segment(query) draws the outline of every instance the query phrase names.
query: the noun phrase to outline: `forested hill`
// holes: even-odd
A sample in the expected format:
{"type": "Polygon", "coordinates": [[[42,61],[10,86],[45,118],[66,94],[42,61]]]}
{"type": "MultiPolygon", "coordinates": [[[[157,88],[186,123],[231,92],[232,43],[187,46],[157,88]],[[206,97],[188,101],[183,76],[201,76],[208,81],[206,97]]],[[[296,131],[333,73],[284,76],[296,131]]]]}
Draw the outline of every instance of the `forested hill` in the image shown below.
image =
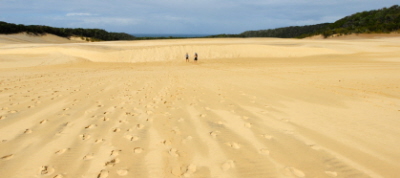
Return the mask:
{"type": "Polygon", "coordinates": [[[0,21],[0,34],[11,34],[25,32],[29,34],[37,35],[52,34],[59,36],[68,38],[72,36],[88,37],[92,40],[102,40],[106,41],[121,40],[132,40],[136,38],[131,35],[124,33],[118,33],[108,32],[104,30],[100,29],[91,29],[75,28],[77,29],[69,28],[56,28],[47,26],[35,25],[29,25],[29,26],[13,24],[0,21]]]}
{"type": "Polygon", "coordinates": [[[322,24],[304,26],[296,26],[288,27],[273,29],[254,31],[247,31],[240,34],[239,35],[239,36],[244,37],[270,37],[289,38],[293,38],[307,36],[306,34],[316,34],[325,29],[331,23],[326,23],[322,24]]]}
{"type": "Polygon", "coordinates": [[[362,33],[388,33],[398,31],[400,30],[400,6],[396,5],[389,8],[385,8],[377,10],[367,11],[362,12],[354,14],[350,16],[345,17],[331,24],[319,34],[323,34],[326,37],[336,34],[343,35],[343,34],[362,33]]]}
{"type": "Polygon", "coordinates": [[[236,36],[247,37],[269,37],[292,38],[301,38],[316,35],[323,35],[327,37],[334,35],[344,35],[356,33],[381,33],[400,32],[400,8],[398,5],[394,5],[394,6],[377,10],[367,11],[362,12],[351,15],[343,18],[333,23],[317,24],[319,25],[301,26],[289,27],[266,30],[252,31],[247,31],[242,33],[236,36]]]}

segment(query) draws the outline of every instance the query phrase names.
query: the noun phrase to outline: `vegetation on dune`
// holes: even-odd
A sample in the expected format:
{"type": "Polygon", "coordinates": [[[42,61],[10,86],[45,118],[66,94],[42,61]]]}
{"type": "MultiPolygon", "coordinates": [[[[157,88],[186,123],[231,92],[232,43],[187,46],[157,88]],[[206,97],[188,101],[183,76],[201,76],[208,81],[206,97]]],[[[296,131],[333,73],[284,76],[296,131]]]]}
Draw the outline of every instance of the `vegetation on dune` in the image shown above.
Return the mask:
{"type": "Polygon", "coordinates": [[[207,38],[230,38],[245,37],[240,34],[220,34],[218,35],[207,36],[207,38]]]}
{"type": "Polygon", "coordinates": [[[344,35],[356,33],[356,34],[363,33],[386,33],[395,32],[400,30],[400,6],[396,5],[389,8],[385,8],[377,10],[367,11],[362,12],[354,14],[350,16],[345,17],[331,24],[323,31],[319,33],[326,37],[334,35],[344,35]]]}
{"type": "Polygon", "coordinates": [[[315,34],[321,31],[326,28],[329,24],[330,23],[325,23],[323,24],[312,25],[306,26],[296,26],[288,27],[273,29],[266,30],[252,31],[247,31],[240,34],[241,36],[246,37],[270,37],[289,38],[293,38],[302,37],[306,36],[310,34],[315,34]]]}
{"type": "Polygon", "coordinates": [[[36,25],[31,25],[27,26],[19,24],[20,25],[0,21],[0,34],[12,34],[25,32],[29,34],[36,35],[53,34],[58,36],[63,37],[69,38],[73,36],[86,37],[85,39],[90,39],[90,41],[102,41],[125,40],[132,40],[136,38],[131,35],[124,33],[118,33],[108,32],[104,30],[100,29],[92,29],[74,28],[76,29],[70,28],[58,28],[46,26],[36,25]]]}
{"type": "Polygon", "coordinates": [[[291,38],[302,38],[311,36],[316,35],[323,35],[324,37],[328,37],[334,35],[342,35],[364,33],[386,33],[395,32],[400,30],[400,8],[398,5],[394,5],[394,6],[377,10],[367,11],[362,12],[351,15],[343,18],[333,23],[327,23],[314,25],[304,26],[297,26],[273,29],[266,30],[252,31],[247,31],[240,34],[239,36],[244,37],[268,37],[291,38]]]}

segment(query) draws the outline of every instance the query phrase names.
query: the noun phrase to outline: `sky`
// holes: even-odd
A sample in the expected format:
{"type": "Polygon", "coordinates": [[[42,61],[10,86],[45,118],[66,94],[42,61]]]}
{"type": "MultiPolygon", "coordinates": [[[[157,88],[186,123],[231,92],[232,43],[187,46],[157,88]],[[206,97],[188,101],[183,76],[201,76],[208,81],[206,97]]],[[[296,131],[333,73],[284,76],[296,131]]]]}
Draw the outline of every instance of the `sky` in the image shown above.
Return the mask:
{"type": "Polygon", "coordinates": [[[67,28],[95,28],[104,29],[111,32],[123,32],[133,34],[237,34],[249,30],[271,29],[280,27],[310,25],[335,21],[352,14],[359,12],[373,10],[400,4],[398,0],[274,0],[0,0],[0,21],[11,23],[29,25],[42,25],[67,28]]]}

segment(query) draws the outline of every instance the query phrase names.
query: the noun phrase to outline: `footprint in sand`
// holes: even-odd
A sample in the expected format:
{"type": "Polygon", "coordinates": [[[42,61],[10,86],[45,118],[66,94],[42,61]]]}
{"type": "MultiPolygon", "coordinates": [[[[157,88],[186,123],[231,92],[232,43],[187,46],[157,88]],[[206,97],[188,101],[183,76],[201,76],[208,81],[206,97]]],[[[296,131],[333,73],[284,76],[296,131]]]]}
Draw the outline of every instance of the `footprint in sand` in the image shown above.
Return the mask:
{"type": "Polygon", "coordinates": [[[0,116],[0,120],[2,120],[6,118],[6,116],[0,116]]]}
{"type": "Polygon", "coordinates": [[[78,136],[84,141],[87,140],[91,138],[91,136],[87,134],[83,134],[81,135],[78,136]]]}
{"type": "Polygon", "coordinates": [[[139,137],[130,135],[126,135],[125,138],[131,141],[136,141],[140,138],[139,137]]]}
{"type": "Polygon", "coordinates": [[[13,154],[9,154],[9,155],[4,156],[0,158],[2,160],[9,160],[13,158],[15,156],[13,154]]]}
{"type": "Polygon", "coordinates": [[[60,174],[57,175],[52,178],[62,178],[64,177],[60,174]]]}
{"type": "Polygon", "coordinates": [[[244,126],[248,128],[251,128],[252,126],[252,124],[250,123],[245,123],[244,126]]]}
{"type": "Polygon", "coordinates": [[[47,166],[42,166],[39,170],[39,174],[44,176],[53,174],[55,170],[53,167],[47,166]]]}
{"type": "Polygon", "coordinates": [[[234,142],[230,142],[225,144],[232,148],[236,149],[240,149],[240,145],[238,143],[234,142]]]}
{"type": "Polygon", "coordinates": [[[126,169],[119,169],[121,170],[117,170],[117,174],[120,176],[126,176],[127,175],[129,171],[126,169]]]}
{"type": "Polygon", "coordinates": [[[113,133],[114,131],[116,133],[121,131],[121,129],[120,128],[117,128],[113,129],[113,133]]]}
{"type": "Polygon", "coordinates": [[[163,144],[166,146],[168,146],[172,145],[172,142],[168,140],[163,140],[162,143],[163,144]]]}
{"type": "Polygon", "coordinates": [[[193,164],[192,164],[188,165],[188,166],[185,173],[182,175],[185,177],[191,177],[193,173],[194,174],[196,172],[197,168],[197,166],[193,164]]]}
{"type": "Polygon", "coordinates": [[[87,161],[85,160],[90,160],[94,158],[94,154],[92,153],[90,154],[88,154],[83,157],[83,160],[87,161]]]}
{"type": "Polygon", "coordinates": [[[172,148],[168,151],[170,155],[174,157],[178,157],[179,155],[177,152],[178,150],[174,148],[172,148]]]}
{"type": "Polygon", "coordinates": [[[221,163],[221,168],[223,171],[227,171],[235,167],[234,161],[232,160],[227,160],[227,161],[222,164],[221,163]]]}
{"type": "Polygon", "coordinates": [[[113,167],[118,163],[121,161],[117,158],[114,159],[110,160],[110,161],[105,163],[105,166],[109,167],[113,167]]]}
{"type": "Polygon", "coordinates": [[[109,174],[110,173],[106,170],[101,170],[97,177],[98,178],[107,178],[109,174]]]}
{"type": "Polygon", "coordinates": [[[92,129],[98,126],[94,124],[91,124],[87,126],[86,125],[85,129],[92,129]]]}
{"type": "Polygon", "coordinates": [[[44,124],[49,120],[45,119],[41,121],[40,120],[40,124],[44,124]]]}
{"type": "Polygon", "coordinates": [[[55,152],[55,154],[60,155],[64,153],[70,149],[68,148],[64,148],[66,149],[62,149],[55,152]]]}
{"type": "Polygon", "coordinates": [[[104,116],[103,121],[109,121],[111,119],[106,117],[105,117],[104,116]]]}
{"type": "Polygon", "coordinates": [[[176,128],[172,128],[174,129],[170,131],[176,135],[182,134],[181,133],[179,129],[179,128],[175,127],[176,128]]]}
{"type": "Polygon", "coordinates": [[[118,156],[121,151],[122,150],[112,150],[110,156],[118,156]]]}
{"type": "Polygon", "coordinates": [[[217,131],[212,131],[211,133],[210,131],[210,136],[214,138],[216,138],[219,134],[221,132],[217,131]]]}
{"type": "Polygon", "coordinates": [[[32,130],[30,129],[26,129],[24,132],[24,134],[28,134],[32,133],[32,130]]]}
{"type": "Polygon", "coordinates": [[[153,118],[148,118],[147,117],[146,122],[153,122],[153,118]]]}
{"type": "Polygon", "coordinates": [[[101,143],[105,141],[105,139],[96,139],[95,142],[96,144],[101,143]]]}
{"type": "Polygon", "coordinates": [[[137,154],[139,154],[143,152],[144,151],[143,148],[139,147],[137,147],[133,149],[133,152],[137,154]]]}
{"type": "Polygon", "coordinates": [[[144,128],[145,126],[142,124],[137,124],[136,126],[138,130],[139,128],[139,130],[144,128]]]}
{"type": "Polygon", "coordinates": [[[122,123],[130,123],[126,120],[120,120],[117,122],[122,123]]]}

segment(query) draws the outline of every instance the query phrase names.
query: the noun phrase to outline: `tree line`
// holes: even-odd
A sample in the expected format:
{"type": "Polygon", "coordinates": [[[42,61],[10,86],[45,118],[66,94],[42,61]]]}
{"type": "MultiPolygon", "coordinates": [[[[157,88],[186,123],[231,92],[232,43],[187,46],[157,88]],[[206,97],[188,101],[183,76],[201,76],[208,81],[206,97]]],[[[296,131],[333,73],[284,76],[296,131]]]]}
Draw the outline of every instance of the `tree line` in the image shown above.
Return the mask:
{"type": "MultiPolygon", "coordinates": [[[[302,26],[296,26],[272,29],[265,30],[251,31],[247,31],[235,36],[239,37],[268,37],[291,38],[302,38],[317,35],[323,35],[324,37],[328,37],[334,35],[342,35],[364,33],[381,33],[400,32],[400,8],[397,4],[389,8],[384,8],[377,10],[366,11],[354,14],[343,18],[333,23],[326,23],[314,25],[302,26]]],[[[224,35],[219,35],[220,37],[224,37],[224,35]]]]}
{"type": "Polygon", "coordinates": [[[318,33],[329,25],[329,23],[325,23],[321,24],[304,26],[297,26],[285,27],[281,28],[264,30],[254,31],[247,31],[240,34],[240,36],[245,37],[269,37],[290,38],[298,38],[305,37],[309,35],[318,33]]]}
{"type": "Polygon", "coordinates": [[[38,25],[31,25],[27,26],[25,25],[8,23],[0,21],[0,34],[12,34],[25,32],[29,34],[36,35],[53,34],[62,37],[69,38],[73,36],[84,37],[90,38],[91,40],[100,41],[128,40],[134,40],[135,37],[126,33],[122,33],[108,32],[102,29],[94,29],[72,28],[58,28],[46,26],[38,25]]]}
{"type": "Polygon", "coordinates": [[[326,27],[323,31],[319,33],[327,37],[337,34],[338,35],[344,35],[356,33],[356,34],[361,33],[386,33],[395,32],[400,30],[400,6],[396,5],[389,8],[383,8],[378,10],[366,11],[354,14],[350,16],[345,17],[333,23],[326,27]]]}

